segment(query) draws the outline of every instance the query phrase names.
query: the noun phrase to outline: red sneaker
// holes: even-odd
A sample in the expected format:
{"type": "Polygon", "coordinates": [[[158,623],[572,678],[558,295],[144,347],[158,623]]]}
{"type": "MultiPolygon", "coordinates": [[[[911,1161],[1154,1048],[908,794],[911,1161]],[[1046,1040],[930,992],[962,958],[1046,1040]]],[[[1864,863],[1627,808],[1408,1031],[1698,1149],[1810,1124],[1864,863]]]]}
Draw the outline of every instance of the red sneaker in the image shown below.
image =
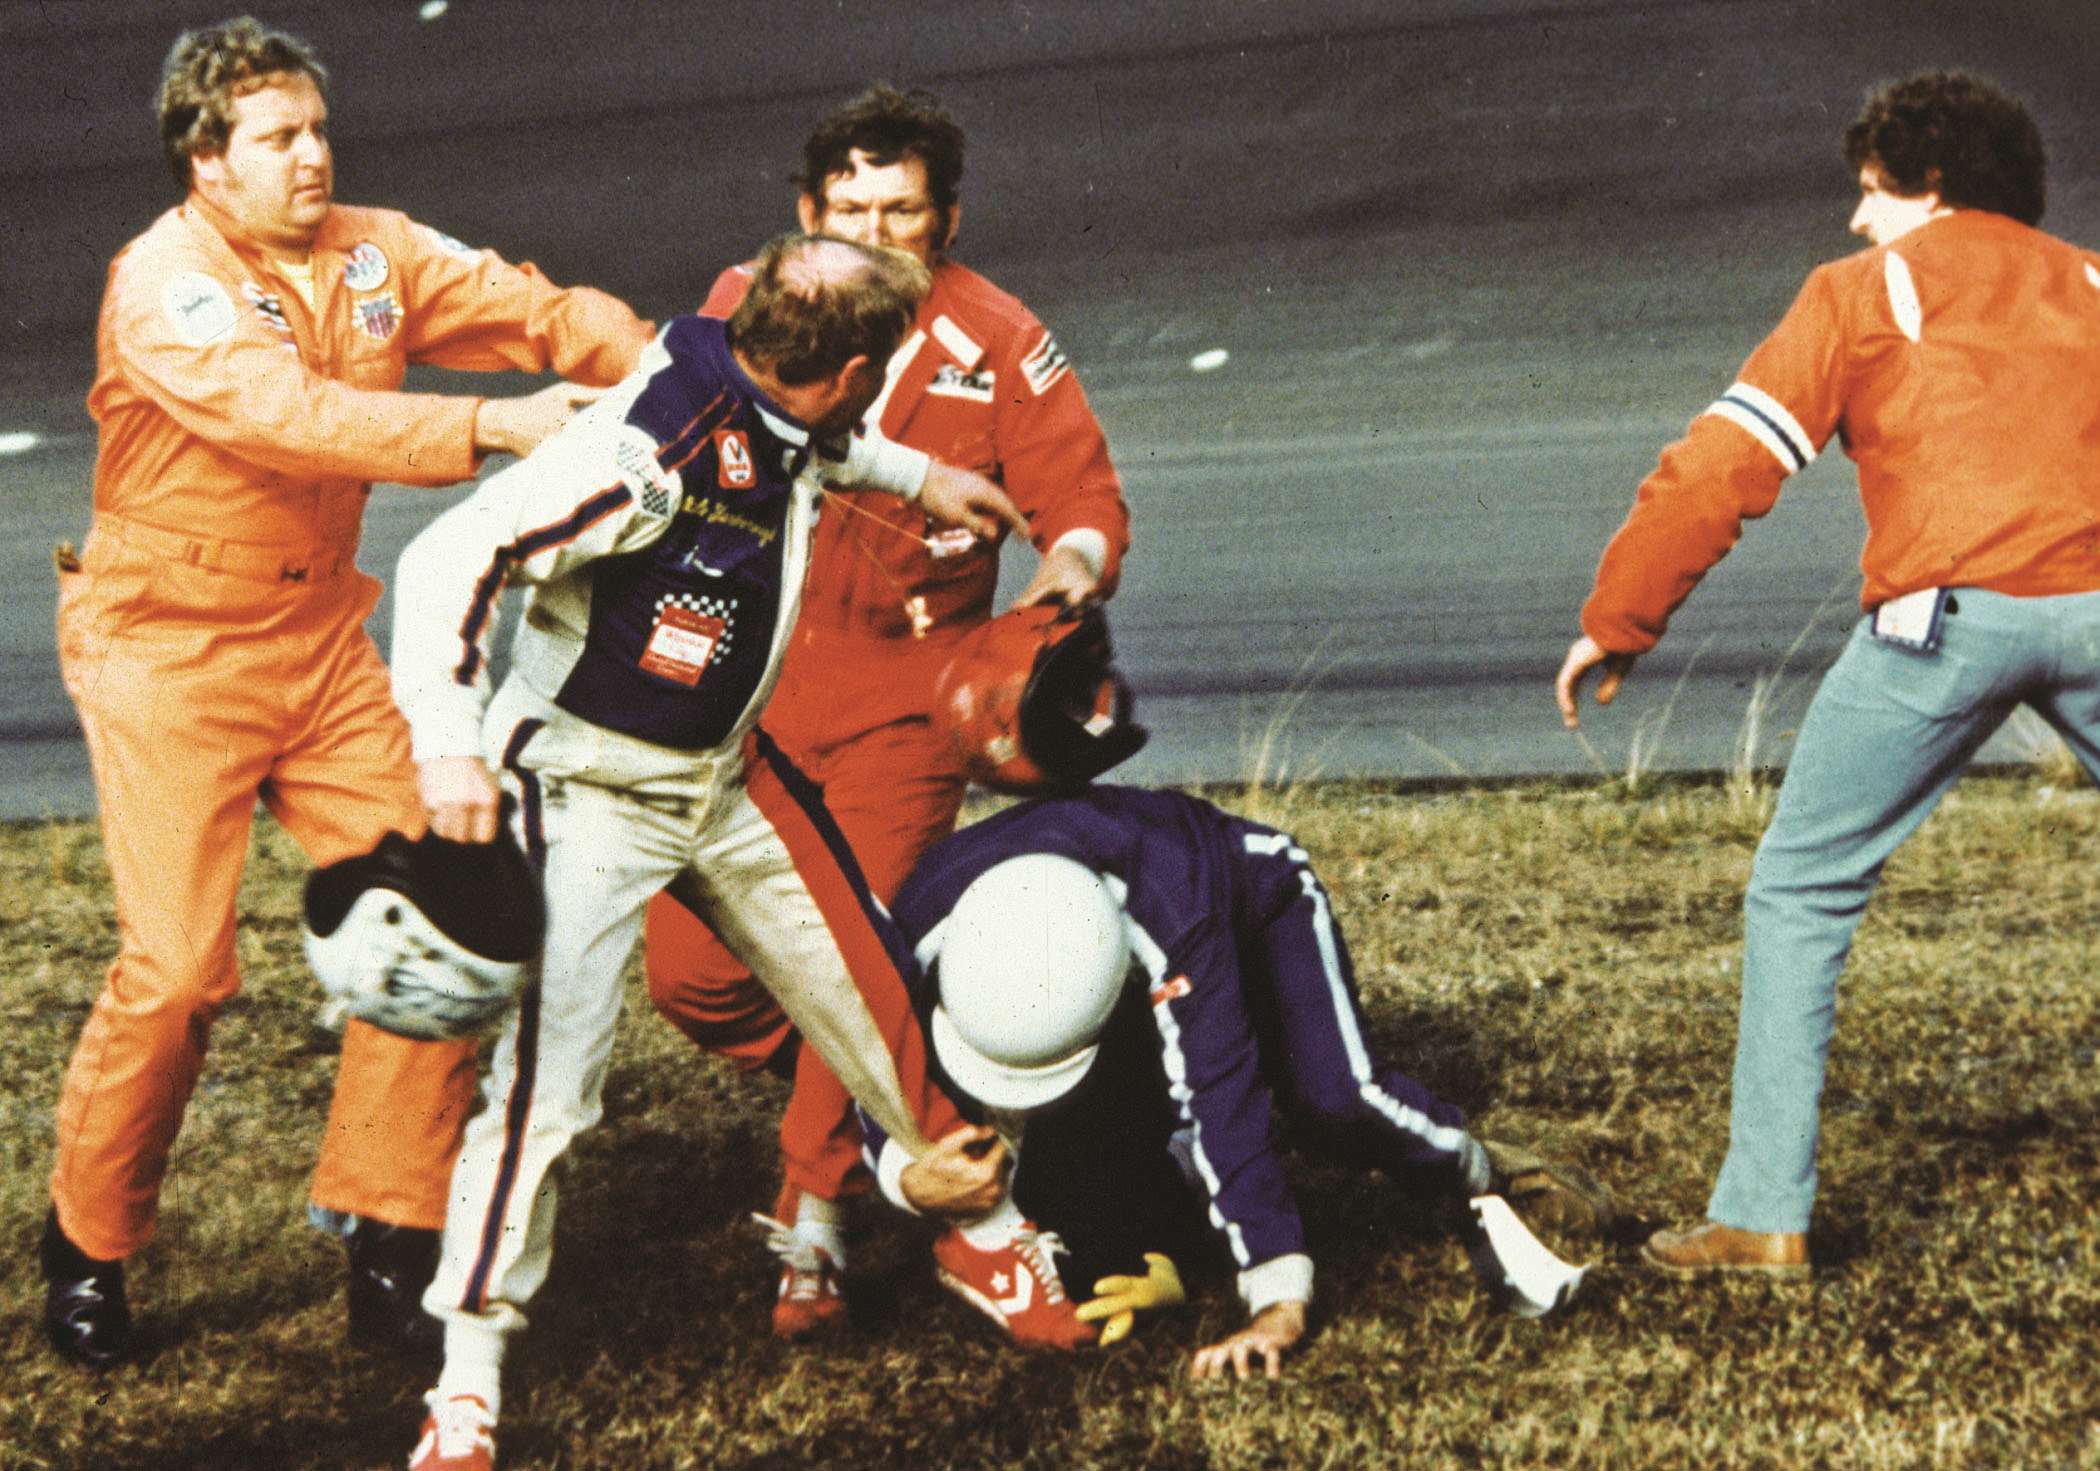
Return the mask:
{"type": "Polygon", "coordinates": [[[799,1237],[791,1226],[775,1218],[755,1213],[753,1219],[768,1229],[767,1247],[781,1260],[781,1271],[777,1296],[772,1310],[771,1325],[773,1336],[790,1341],[802,1340],[843,1327],[846,1321],[841,1270],[829,1250],[799,1237]]]}
{"type": "Polygon", "coordinates": [[[988,1251],[973,1246],[958,1228],[951,1227],[934,1244],[936,1275],[943,1285],[1001,1325],[1019,1344],[1069,1350],[1094,1342],[1095,1326],[1079,1320],[1065,1293],[1052,1255],[1064,1249],[1055,1234],[1038,1231],[1031,1222],[1023,1222],[1004,1245],[988,1251]]]}
{"type": "Polygon", "coordinates": [[[457,1395],[441,1399],[435,1389],[424,1397],[431,1413],[424,1422],[422,1436],[410,1458],[409,1471],[494,1471],[494,1446],[491,1432],[496,1420],[479,1396],[457,1395]]]}

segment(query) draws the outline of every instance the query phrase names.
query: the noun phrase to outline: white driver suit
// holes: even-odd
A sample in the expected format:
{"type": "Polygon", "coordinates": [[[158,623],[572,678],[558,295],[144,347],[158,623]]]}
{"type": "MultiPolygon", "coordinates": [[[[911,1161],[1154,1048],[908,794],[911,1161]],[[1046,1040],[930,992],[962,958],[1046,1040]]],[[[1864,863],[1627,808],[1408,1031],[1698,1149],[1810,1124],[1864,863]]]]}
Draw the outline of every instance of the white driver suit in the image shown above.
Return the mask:
{"type": "Polygon", "coordinates": [[[526,459],[496,475],[419,535],[399,559],[393,661],[395,694],[410,722],[416,760],[480,754],[515,798],[519,840],[544,872],[548,926],[538,978],[504,1026],[453,1176],[440,1265],[423,1303],[447,1324],[447,1378],[464,1358],[491,1377],[549,1265],[557,1193],[552,1168],[575,1134],[597,1121],[623,973],[647,901],[687,869],[711,908],[706,916],[873,1115],[916,1146],[961,1122],[926,1076],[924,1048],[901,980],[906,951],[809,786],[756,726],[796,616],[822,481],[917,494],[927,457],[871,435],[856,436],[840,461],[759,390],[733,359],[720,321],[688,316],[667,327],[631,376],[526,459]],[[490,700],[486,652],[500,592],[516,582],[532,589],[512,645],[512,667],[490,700]]]}

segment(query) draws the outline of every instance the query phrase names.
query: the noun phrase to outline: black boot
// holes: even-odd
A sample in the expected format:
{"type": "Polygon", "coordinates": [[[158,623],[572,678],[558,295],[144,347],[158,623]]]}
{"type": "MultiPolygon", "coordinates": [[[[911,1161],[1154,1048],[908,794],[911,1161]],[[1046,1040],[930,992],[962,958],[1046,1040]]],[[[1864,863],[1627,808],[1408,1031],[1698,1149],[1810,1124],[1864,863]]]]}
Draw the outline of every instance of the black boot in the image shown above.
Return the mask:
{"type": "Polygon", "coordinates": [[[442,1324],[422,1309],[421,1298],[436,1270],[440,1238],[435,1231],[360,1219],[345,1239],[348,1258],[348,1335],[353,1344],[413,1358],[434,1354],[442,1345],[442,1324]]]}
{"type": "Polygon", "coordinates": [[[122,1261],[98,1261],[87,1256],[66,1237],[58,1222],[55,1209],[48,1214],[40,1249],[40,1261],[46,1284],[44,1325],[51,1343],[63,1356],[93,1368],[106,1369],[126,1360],[131,1349],[131,1320],[125,1295],[122,1261]]]}

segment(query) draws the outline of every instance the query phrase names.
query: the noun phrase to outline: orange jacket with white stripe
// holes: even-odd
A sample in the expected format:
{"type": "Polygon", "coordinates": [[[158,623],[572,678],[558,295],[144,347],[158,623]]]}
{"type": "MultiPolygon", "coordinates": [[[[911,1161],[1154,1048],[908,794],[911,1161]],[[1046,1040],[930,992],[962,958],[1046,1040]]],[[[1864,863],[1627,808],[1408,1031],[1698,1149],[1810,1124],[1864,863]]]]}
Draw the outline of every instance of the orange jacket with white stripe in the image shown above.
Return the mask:
{"type": "Polygon", "coordinates": [[[1673,611],[1740,537],[1743,521],[1770,511],[1788,475],[1806,466],[1835,433],[1856,465],[1867,526],[1861,599],[1864,608],[1931,586],[1974,586],[2022,597],[2100,590],[2100,261],[2100,257],[1994,212],[1963,210],[1928,222],[1888,245],[1862,251],[1814,270],[1779,326],[1748,359],[1736,382],[1668,449],[1640,488],[1629,517],[1607,546],[1581,620],[1584,632],[1608,651],[1641,654],[1658,642],[1673,611]]]}
{"type": "Polygon", "coordinates": [[[112,262],[98,328],[98,372],[87,403],[101,430],[94,491],[95,511],[201,537],[290,546],[353,545],[370,481],[442,486],[473,474],[474,396],[399,392],[409,362],[472,370],[548,370],[592,386],[610,385],[632,370],[651,328],[616,298],[592,289],[559,289],[534,270],[467,247],[392,211],[336,205],[312,247],[314,307],[229,222],[193,194],[127,245],[112,262]]]}

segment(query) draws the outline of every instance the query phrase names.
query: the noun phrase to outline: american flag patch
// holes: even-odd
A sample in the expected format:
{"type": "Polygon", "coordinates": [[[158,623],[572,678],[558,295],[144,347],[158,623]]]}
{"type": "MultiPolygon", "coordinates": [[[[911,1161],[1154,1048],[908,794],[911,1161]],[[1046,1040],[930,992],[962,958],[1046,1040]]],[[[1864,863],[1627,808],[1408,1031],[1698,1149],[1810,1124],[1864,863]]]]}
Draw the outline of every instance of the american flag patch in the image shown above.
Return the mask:
{"type": "Polygon", "coordinates": [[[399,327],[399,305],[391,293],[355,303],[354,310],[357,326],[367,335],[381,342],[388,340],[399,327]]]}
{"type": "Polygon", "coordinates": [[[1046,333],[1040,343],[1021,360],[1021,369],[1033,393],[1039,397],[1069,371],[1069,363],[1054,339],[1046,333]]]}

